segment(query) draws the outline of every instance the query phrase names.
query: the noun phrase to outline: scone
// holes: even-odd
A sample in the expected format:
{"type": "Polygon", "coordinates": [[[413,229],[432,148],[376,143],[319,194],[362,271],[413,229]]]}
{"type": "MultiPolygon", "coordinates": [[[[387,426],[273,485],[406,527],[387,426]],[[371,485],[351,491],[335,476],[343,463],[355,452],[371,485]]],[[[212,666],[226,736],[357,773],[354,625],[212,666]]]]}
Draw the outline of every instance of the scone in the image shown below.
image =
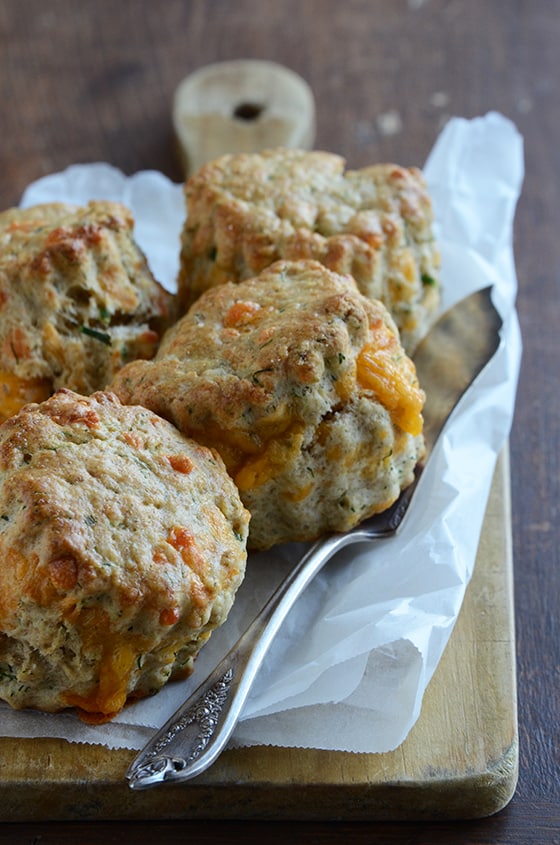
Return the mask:
{"type": "Polygon", "coordinates": [[[35,708],[51,712],[74,706],[85,721],[102,722],[111,719],[128,700],[156,693],[169,679],[188,675],[201,645],[226,618],[244,574],[248,516],[218,454],[181,436],[169,423],[143,408],[122,406],[115,395],[102,391],[85,398],[63,388],[41,404],[29,405],[0,426],[0,698],[16,708],[35,708]]]}
{"type": "Polygon", "coordinates": [[[174,300],[153,278],[144,256],[133,238],[133,219],[130,211],[120,204],[99,201],[80,207],[56,203],[39,205],[26,209],[12,208],[0,214],[0,421],[17,412],[26,401],[41,401],[59,387],[67,387],[85,394],[104,388],[122,364],[137,357],[149,358],[155,353],[162,332],[172,319],[174,300]]]}
{"type": "Polygon", "coordinates": [[[422,412],[424,397],[412,362],[403,351],[394,322],[382,303],[363,297],[352,278],[336,274],[314,261],[287,262],[279,261],[252,280],[216,286],[201,296],[188,312],[166,335],[154,360],[129,363],[117,375],[112,388],[124,402],[142,404],[172,421],[182,432],[219,451],[251,515],[248,547],[260,550],[281,542],[314,539],[328,531],[345,531],[367,517],[390,506],[413,477],[414,468],[424,450],[422,412]]]}
{"type": "Polygon", "coordinates": [[[236,282],[254,276],[276,260],[316,259],[335,272],[353,275],[363,295],[383,301],[395,320],[405,350],[410,354],[431,323],[439,302],[439,254],[432,229],[432,205],[421,170],[386,164],[345,171],[345,159],[327,152],[278,149],[256,154],[230,154],[208,164],[185,183],[187,215],[182,235],[181,264],[178,281],[179,297],[185,309],[206,289],[228,281],[236,282]]]}

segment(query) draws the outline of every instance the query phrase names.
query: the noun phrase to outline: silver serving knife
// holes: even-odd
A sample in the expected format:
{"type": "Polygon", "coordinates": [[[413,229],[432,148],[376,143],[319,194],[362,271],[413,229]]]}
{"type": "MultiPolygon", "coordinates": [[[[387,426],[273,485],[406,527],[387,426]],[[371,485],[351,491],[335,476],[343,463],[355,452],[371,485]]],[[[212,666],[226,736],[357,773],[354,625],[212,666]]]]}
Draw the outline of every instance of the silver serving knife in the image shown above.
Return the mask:
{"type": "MultiPolygon", "coordinates": [[[[275,591],[265,606],[235,645],[214,670],[138,754],[125,775],[132,789],[143,789],[167,782],[186,781],[200,774],[214,763],[230,739],[260,666],[281,624],[295,601],[317,573],[334,554],[349,544],[388,537],[396,533],[410,505],[423,468],[419,466],[414,480],[390,509],[366,521],[347,533],[326,536],[315,543],[275,591]]],[[[491,300],[491,288],[487,287],[465,298],[446,312],[434,325],[416,350],[414,360],[420,384],[427,394],[423,413],[426,450],[424,465],[455,406],[498,349],[502,321],[491,300]]]]}

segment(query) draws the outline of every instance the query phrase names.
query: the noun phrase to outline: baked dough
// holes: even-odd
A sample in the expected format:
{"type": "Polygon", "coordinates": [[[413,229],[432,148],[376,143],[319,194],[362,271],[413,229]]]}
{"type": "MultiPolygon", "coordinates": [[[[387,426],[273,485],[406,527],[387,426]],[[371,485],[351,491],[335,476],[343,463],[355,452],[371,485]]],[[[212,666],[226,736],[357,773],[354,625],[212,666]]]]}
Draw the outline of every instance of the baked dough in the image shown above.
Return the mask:
{"type": "Polygon", "coordinates": [[[314,261],[279,261],[251,280],[215,286],[202,295],[166,335],[154,360],[131,362],[118,373],[111,387],[125,403],[141,404],[172,421],[182,432],[219,451],[251,515],[249,548],[264,549],[281,542],[314,539],[326,532],[348,530],[367,517],[390,506],[413,477],[414,468],[424,450],[422,427],[423,393],[419,387],[414,366],[402,348],[395,323],[382,303],[361,295],[352,276],[340,276],[314,261]]]}
{"type": "Polygon", "coordinates": [[[432,205],[421,170],[389,164],[374,165],[357,170],[345,170],[345,159],[329,152],[278,149],[252,154],[229,154],[209,163],[185,183],[187,215],[182,235],[181,266],[178,281],[179,295],[183,308],[189,307],[204,290],[227,281],[237,282],[256,275],[278,259],[316,259],[335,272],[353,275],[363,295],[383,301],[395,320],[405,350],[410,354],[431,323],[439,303],[439,254],[432,229],[432,205]]]}
{"type": "Polygon", "coordinates": [[[16,708],[36,708],[51,712],[74,706],[86,721],[103,722],[113,717],[129,700],[155,693],[170,679],[190,674],[196,655],[213,630],[225,621],[245,571],[248,516],[218,454],[184,437],[168,423],[144,408],[122,405],[115,395],[102,391],[85,398],[63,388],[41,404],[29,405],[0,426],[0,698],[16,708]]]}
{"type": "Polygon", "coordinates": [[[58,203],[38,205],[26,209],[14,208],[0,213],[0,421],[17,412],[26,402],[43,400],[60,386],[85,394],[104,388],[119,367],[129,360],[154,354],[163,331],[174,318],[174,298],[156,282],[133,236],[133,216],[122,204],[99,201],[81,207],[58,203]]]}

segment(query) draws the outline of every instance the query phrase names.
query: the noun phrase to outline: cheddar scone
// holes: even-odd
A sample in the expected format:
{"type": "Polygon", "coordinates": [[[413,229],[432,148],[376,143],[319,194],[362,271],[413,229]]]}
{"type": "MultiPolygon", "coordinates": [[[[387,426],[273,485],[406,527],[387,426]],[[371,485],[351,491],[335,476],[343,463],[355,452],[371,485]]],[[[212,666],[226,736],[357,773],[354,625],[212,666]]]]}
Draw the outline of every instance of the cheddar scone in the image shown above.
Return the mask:
{"type": "Polygon", "coordinates": [[[86,398],[63,388],[41,404],[28,405],[0,427],[0,698],[15,708],[36,708],[51,712],[75,707],[84,720],[97,723],[109,720],[130,700],[156,693],[168,680],[190,674],[196,655],[213,630],[225,621],[245,571],[248,516],[218,454],[182,436],[173,426],[142,407],[123,406],[113,394],[100,391],[86,398]]]}
{"type": "Polygon", "coordinates": [[[287,262],[279,261],[252,280],[216,286],[201,296],[181,320],[167,333],[154,360],[132,362],[119,372],[111,387],[125,403],[142,404],[173,422],[182,432],[219,451],[251,515],[249,548],[264,549],[281,542],[314,539],[326,532],[348,530],[367,517],[390,506],[413,477],[413,471],[424,450],[422,412],[424,395],[418,384],[414,365],[402,348],[394,321],[381,303],[363,296],[350,276],[340,276],[314,261],[287,262]]]}
{"type": "Polygon", "coordinates": [[[132,213],[121,204],[99,201],[80,207],[57,203],[39,205],[24,209],[14,208],[0,213],[0,420],[9,417],[28,401],[42,401],[60,386],[85,394],[104,388],[124,362],[140,357],[149,358],[155,353],[162,332],[172,320],[174,300],[154,279],[143,254],[134,240],[132,213]]]}
{"type": "Polygon", "coordinates": [[[439,255],[432,228],[434,212],[421,170],[389,164],[375,165],[357,170],[345,170],[345,159],[327,152],[278,149],[256,154],[229,154],[208,164],[185,183],[187,216],[182,235],[181,264],[178,281],[179,297],[185,309],[206,289],[228,281],[237,282],[256,275],[276,260],[316,259],[335,272],[353,275],[363,295],[383,301],[395,320],[405,350],[410,354],[428,328],[440,300],[439,255]]]}

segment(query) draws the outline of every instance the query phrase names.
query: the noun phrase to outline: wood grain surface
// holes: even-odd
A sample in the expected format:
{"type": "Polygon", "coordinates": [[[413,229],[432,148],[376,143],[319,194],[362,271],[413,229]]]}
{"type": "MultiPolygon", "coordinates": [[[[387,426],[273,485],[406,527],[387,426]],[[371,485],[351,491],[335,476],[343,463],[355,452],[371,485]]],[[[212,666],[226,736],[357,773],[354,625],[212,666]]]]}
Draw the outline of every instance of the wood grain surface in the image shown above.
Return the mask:
{"type": "Polygon", "coordinates": [[[472,117],[494,109],[513,119],[525,138],[526,178],[515,221],[515,247],[519,286],[518,306],[525,349],[511,440],[512,522],[517,649],[519,727],[519,780],[514,799],[496,816],[479,821],[456,823],[189,822],[33,823],[0,825],[0,842],[82,843],[178,841],[233,842],[266,837],[268,842],[348,843],[367,842],[560,844],[559,665],[560,525],[558,514],[560,476],[559,419],[560,371],[558,352],[560,240],[557,232],[560,215],[560,91],[557,54],[560,41],[560,4],[555,0],[270,0],[81,0],[4,0],[0,5],[0,207],[15,205],[28,182],[75,162],[108,161],[128,173],[155,167],[177,181],[183,176],[170,121],[172,95],[180,80],[204,64],[239,58],[267,59],[289,66],[309,82],[317,100],[316,145],[344,154],[352,167],[384,160],[421,165],[449,115],[472,117]]]}

